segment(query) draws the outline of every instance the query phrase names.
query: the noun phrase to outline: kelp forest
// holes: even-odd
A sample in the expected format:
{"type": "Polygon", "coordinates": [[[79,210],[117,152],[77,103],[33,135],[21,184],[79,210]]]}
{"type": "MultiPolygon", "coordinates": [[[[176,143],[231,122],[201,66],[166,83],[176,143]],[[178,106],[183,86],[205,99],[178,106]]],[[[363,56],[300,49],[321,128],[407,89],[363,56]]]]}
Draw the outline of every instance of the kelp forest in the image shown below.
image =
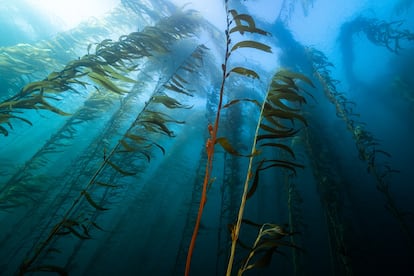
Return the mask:
{"type": "Polygon", "coordinates": [[[162,0],[122,0],[105,15],[88,19],[70,29],[30,39],[4,36],[0,51],[0,275],[348,275],[412,275],[414,251],[413,157],[414,121],[414,40],[413,1],[350,1],[340,16],[328,16],[340,9],[340,1],[312,0],[268,0],[220,1],[215,22],[188,3],[184,5],[162,0]]]}

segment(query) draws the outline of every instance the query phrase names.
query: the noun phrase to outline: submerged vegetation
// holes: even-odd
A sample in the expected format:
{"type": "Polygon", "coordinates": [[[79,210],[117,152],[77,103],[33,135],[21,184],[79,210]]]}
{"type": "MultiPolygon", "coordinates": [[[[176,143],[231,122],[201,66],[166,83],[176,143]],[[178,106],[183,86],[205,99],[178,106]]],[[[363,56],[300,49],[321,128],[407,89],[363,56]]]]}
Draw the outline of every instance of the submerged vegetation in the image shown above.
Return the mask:
{"type": "MultiPolygon", "coordinates": [[[[299,43],[289,26],[301,7],[304,18],[312,13],[315,1],[283,1],[274,24],[264,24],[240,2],[224,0],[226,30],[218,30],[198,12],[175,7],[171,2],[122,0],[119,6],[102,21],[85,23],[70,31],[34,44],[21,44],[0,48],[0,138],[7,147],[1,147],[0,219],[4,226],[0,233],[0,274],[34,275],[50,272],[61,275],[92,275],[111,274],[136,275],[175,274],[242,275],[252,273],[295,275],[317,274],[350,275],[366,273],[363,252],[374,249],[364,238],[383,242],[384,251],[396,249],[388,236],[397,235],[396,243],[414,247],[412,215],[395,189],[403,172],[394,167],[387,140],[380,141],[369,122],[355,111],[362,106],[342,86],[358,84],[358,77],[353,68],[355,56],[355,34],[362,33],[374,45],[383,47],[393,54],[405,53],[412,45],[414,35],[398,20],[391,22],[359,16],[341,26],[339,39],[344,75],[348,82],[341,82],[334,62],[322,50],[299,43]],[[250,53],[265,55],[272,70],[260,65],[250,53]],[[371,216],[372,205],[383,205],[379,217],[371,216]],[[378,221],[391,226],[380,226],[393,233],[377,233],[378,221]],[[372,203],[358,202],[358,198],[376,197],[372,203]],[[369,215],[373,223],[359,221],[361,215],[369,215]],[[394,220],[382,217],[385,208],[394,220]],[[8,142],[15,139],[21,148],[8,142]],[[377,190],[383,201],[372,194],[377,190]],[[317,258],[327,262],[315,264],[317,258]]],[[[412,1],[401,1],[394,7],[400,11],[410,7],[412,1]]],[[[409,259],[409,249],[402,250],[402,263],[409,259]]],[[[407,84],[405,94],[413,92],[407,84]]],[[[358,91],[368,87],[366,82],[358,91]]]]}

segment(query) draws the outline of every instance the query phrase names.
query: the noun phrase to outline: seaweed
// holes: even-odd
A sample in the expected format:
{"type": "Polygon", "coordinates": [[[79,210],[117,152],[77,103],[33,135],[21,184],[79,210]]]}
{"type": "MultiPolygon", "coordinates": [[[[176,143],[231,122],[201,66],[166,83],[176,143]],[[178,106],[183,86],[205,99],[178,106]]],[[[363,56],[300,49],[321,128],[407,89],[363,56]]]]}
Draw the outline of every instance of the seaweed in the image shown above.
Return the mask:
{"type": "MultiPolygon", "coordinates": [[[[238,31],[242,34],[246,31],[253,33],[263,33],[256,28],[252,17],[246,14],[240,15],[234,10],[230,10],[228,7],[228,0],[225,1],[226,21],[226,29],[225,33],[226,37],[226,48],[224,62],[221,67],[222,69],[222,80],[219,95],[219,99],[214,124],[209,124],[207,127],[210,135],[206,143],[207,161],[199,209],[187,255],[185,275],[189,275],[193,251],[198,233],[203,212],[207,197],[207,189],[211,180],[210,174],[212,169],[216,143],[223,144],[225,148],[234,154],[238,152],[231,148],[225,139],[218,139],[217,135],[219,127],[221,112],[224,106],[223,105],[224,93],[226,81],[233,69],[228,67],[229,58],[233,52],[240,48],[246,47],[267,52],[271,52],[270,46],[254,41],[247,40],[239,41],[231,47],[230,29],[233,22],[236,29],[232,29],[238,31]],[[242,25],[245,21],[248,25],[242,25]]],[[[235,72],[249,72],[248,75],[257,75],[257,73],[247,68],[241,67],[236,67],[235,72]]]]}
{"type": "MultiPolygon", "coordinates": [[[[243,193],[236,223],[232,225],[231,230],[232,243],[230,257],[227,270],[227,275],[231,275],[236,247],[243,218],[245,206],[248,199],[252,197],[258,188],[260,172],[272,168],[282,168],[291,171],[291,174],[296,175],[296,167],[303,168],[303,165],[286,160],[278,159],[267,159],[262,157],[254,170],[253,165],[254,158],[262,155],[255,152],[263,152],[270,147],[292,155],[292,150],[288,145],[272,142],[265,142],[263,149],[261,140],[270,140],[292,137],[298,132],[292,128],[286,130],[285,127],[280,128],[280,126],[270,127],[263,127],[265,121],[272,122],[276,120],[288,119],[293,124],[295,120],[301,120],[306,126],[306,120],[300,116],[297,112],[290,109],[281,109],[280,105],[276,105],[269,99],[273,96],[283,93],[294,94],[298,94],[301,89],[296,83],[297,80],[302,80],[312,86],[311,81],[303,75],[284,70],[280,70],[273,76],[266,95],[261,105],[259,118],[257,124],[252,147],[249,163],[243,188],[243,193]]],[[[268,226],[272,225],[272,229],[279,229],[280,226],[264,223],[252,248],[245,262],[239,270],[239,275],[252,268],[267,265],[274,250],[281,245],[296,246],[283,242],[275,242],[267,241],[260,243],[264,229],[268,226]],[[257,251],[266,248],[266,252],[262,259],[253,264],[249,265],[250,260],[257,251]],[[258,245],[262,243],[263,247],[258,245]]],[[[277,240],[282,237],[277,236],[277,240]]]]}
{"type": "Polygon", "coordinates": [[[358,151],[360,160],[366,162],[368,172],[373,175],[377,184],[375,188],[384,195],[386,202],[386,208],[398,221],[409,242],[410,247],[414,247],[414,238],[406,217],[405,212],[398,207],[394,198],[389,191],[389,178],[392,174],[400,172],[398,170],[391,168],[387,161],[378,161],[379,154],[387,159],[391,158],[391,154],[379,148],[380,144],[378,139],[376,139],[372,133],[367,130],[364,123],[352,118],[360,116],[354,113],[353,108],[355,103],[349,101],[344,94],[338,91],[335,85],[340,82],[331,78],[329,69],[332,65],[323,53],[310,47],[308,50],[310,60],[315,64],[314,71],[315,76],[321,84],[326,97],[336,107],[336,115],[344,121],[348,129],[351,133],[358,151]]]}
{"type": "MultiPolygon", "coordinates": [[[[162,85],[160,89],[155,92],[139,114],[119,141],[106,156],[89,181],[82,189],[79,194],[74,200],[71,206],[64,214],[62,220],[53,226],[53,228],[32,254],[23,263],[20,268],[20,274],[32,271],[41,271],[36,268],[44,266],[38,266],[34,265],[53,240],[66,235],[71,234],[82,240],[87,240],[91,238],[88,228],[92,226],[99,230],[103,229],[94,221],[93,216],[86,216],[81,214],[86,207],[82,207],[82,202],[86,201],[88,206],[92,207],[96,213],[109,210],[94,198],[92,193],[99,188],[110,189],[116,188],[118,186],[111,183],[103,182],[100,177],[106,169],[108,167],[125,177],[131,177],[137,173],[125,169],[119,165],[114,163],[116,159],[122,158],[123,162],[129,158],[124,155],[128,154],[132,157],[137,156],[137,153],[148,154],[148,163],[150,160],[149,155],[152,147],[156,147],[165,153],[165,149],[157,142],[153,142],[150,138],[152,133],[163,133],[173,137],[166,124],[183,124],[184,122],[176,119],[164,113],[155,110],[155,106],[159,106],[161,104],[154,100],[157,96],[166,94],[165,89],[162,85]],[[154,124],[159,128],[144,127],[147,123],[154,124]],[[80,219],[72,219],[79,213],[80,219]]],[[[196,69],[196,63],[189,62],[193,56],[192,54],[176,71],[166,82],[170,81],[182,71],[184,66],[191,66],[196,69]]],[[[207,49],[203,46],[199,46],[193,51],[202,55],[207,49]]]]}

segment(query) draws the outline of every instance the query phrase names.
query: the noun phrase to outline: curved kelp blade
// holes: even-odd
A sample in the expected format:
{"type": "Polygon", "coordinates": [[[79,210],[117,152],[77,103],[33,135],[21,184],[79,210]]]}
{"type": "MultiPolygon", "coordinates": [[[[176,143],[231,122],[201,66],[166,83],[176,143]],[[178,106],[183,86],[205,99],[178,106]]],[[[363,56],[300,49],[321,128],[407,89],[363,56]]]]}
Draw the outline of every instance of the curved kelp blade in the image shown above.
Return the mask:
{"type": "Polygon", "coordinates": [[[260,50],[265,52],[272,53],[271,48],[271,47],[260,42],[247,40],[248,41],[242,41],[237,43],[231,48],[230,52],[232,52],[240,48],[252,48],[260,50]]]}
{"type": "Polygon", "coordinates": [[[117,171],[126,176],[132,176],[137,174],[134,172],[129,172],[122,169],[117,165],[108,160],[106,160],[107,165],[108,164],[117,171]]]}
{"type": "MultiPolygon", "coordinates": [[[[217,138],[216,139],[216,143],[220,144],[222,146],[225,151],[233,155],[245,157],[248,157],[253,156],[249,154],[249,155],[239,153],[230,143],[227,138],[223,137],[219,137],[217,138]]],[[[255,155],[259,154],[259,152],[257,152],[252,155],[255,155]]]]}
{"type": "Polygon", "coordinates": [[[167,107],[168,108],[172,109],[177,108],[191,109],[192,107],[193,106],[184,105],[182,104],[178,101],[164,94],[165,95],[156,95],[152,97],[152,101],[155,103],[160,103],[167,107]]]}
{"type": "Polygon", "coordinates": [[[99,205],[91,198],[90,194],[86,191],[82,191],[81,194],[84,195],[84,196],[90,205],[96,209],[102,211],[108,210],[108,209],[103,207],[99,205]]]}
{"type": "Polygon", "coordinates": [[[229,10],[233,18],[234,23],[235,22],[236,26],[230,29],[229,33],[237,32],[236,31],[243,35],[245,31],[246,32],[255,33],[262,35],[271,35],[268,32],[261,29],[256,28],[256,25],[253,18],[250,15],[246,14],[238,14],[236,10],[232,9],[233,10],[229,10]],[[242,25],[242,21],[246,23],[248,24],[246,25],[242,25]]]}
{"type": "Polygon", "coordinates": [[[52,272],[56,273],[61,276],[68,276],[69,274],[65,270],[63,267],[61,267],[53,265],[42,265],[40,266],[36,266],[25,271],[30,272],[52,272]]]}
{"type": "Polygon", "coordinates": [[[236,99],[231,101],[223,106],[223,108],[227,108],[235,104],[243,102],[251,102],[258,106],[260,109],[261,105],[260,104],[257,100],[245,98],[243,99],[236,99]]]}
{"type": "Polygon", "coordinates": [[[232,72],[235,73],[249,77],[253,78],[254,79],[260,79],[259,75],[254,71],[243,67],[235,67],[231,69],[227,75],[228,77],[232,72]]]}

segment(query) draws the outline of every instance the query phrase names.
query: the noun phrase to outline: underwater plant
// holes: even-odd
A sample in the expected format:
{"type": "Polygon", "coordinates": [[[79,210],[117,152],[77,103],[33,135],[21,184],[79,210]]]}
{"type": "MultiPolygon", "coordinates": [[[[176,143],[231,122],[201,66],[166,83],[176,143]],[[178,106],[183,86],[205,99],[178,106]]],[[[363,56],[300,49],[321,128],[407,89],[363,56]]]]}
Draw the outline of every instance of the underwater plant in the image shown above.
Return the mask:
{"type": "Polygon", "coordinates": [[[151,97],[130,127],[111,151],[104,155],[104,159],[87,184],[81,189],[80,193],[74,200],[69,209],[65,211],[62,219],[56,223],[46,237],[34,251],[22,264],[20,268],[20,274],[33,271],[51,271],[63,273],[64,268],[54,265],[35,265],[41,255],[56,251],[51,249],[58,239],[70,234],[75,236],[82,241],[91,239],[90,229],[105,230],[95,222],[96,217],[95,213],[109,210],[100,203],[108,196],[106,192],[96,192],[100,189],[111,190],[119,187],[107,179],[105,171],[108,167],[126,177],[136,175],[140,167],[133,171],[124,164],[137,165],[136,159],[141,160],[141,156],[149,163],[151,159],[152,151],[157,148],[165,155],[165,150],[163,146],[149,137],[159,134],[174,138],[174,133],[169,128],[168,124],[184,124],[184,121],[177,120],[158,110],[157,106],[163,106],[168,109],[187,109],[192,107],[183,105],[166,93],[166,89],[173,93],[179,93],[192,96],[191,92],[185,89],[187,81],[184,73],[190,75],[196,71],[197,61],[202,59],[203,54],[207,49],[204,45],[200,45],[192,52],[190,56],[165,83],[151,97]],[[102,198],[98,201],[92,197],[95,192],[102,198]],[[83,214],[88,205],[94,212],[85,212],[90,215],[83,214]]]}
{"type": "MultiPolygon", "coordinates": [[[[258,187],[260,173],[265,170],[272,168],[281,168],[289,170],[292,174],[296,174],[296,168],[304,168],[300,164],[285,160],[275,159],[270,160],[262,158],[253,172],[253,159],[261,155],[264,150],[269,148],[277,149],[289,154],[294,158],[294,154],[290,147],[282,143],[277,143],[278,139],[283,139],[292,137],[299,131],[283,123],[284,120],[289,120],[293,126],[295,119],[307,125],[305,118],[297,112],[301,110],[288,106],[283,100],[293,103],[301,104],[306,103],[305,98],[299,94],[300,88],[296,83],[297,80],[301,80],[312,86],[311,81],[303,75],[290,72],[285,70],[281,70],[274,75],[264,100],[260,105],[260,113],[249,159],[249,163],[243,190],[237,221],[231,228],[232,244],[229,263],[227,271],[227,275],[231,275],[235,251],[243,218],[246,201],[254,194],[258,187]]],[[[241,275],[246,271],[257,266],[261,266],[268,263],[273,253],[281,246],[297,247],[295,245],[288,242],[279,241],[283,237],[291,235],[294,233],[285,231],[282,226],[264,223],[261,227],[256,240],[247,258],[237,274],[241,275]],[[253,264],[248,264],[252,258],[257,252],[265,251],[264,256],[253,264]]]]}
{"type": "Polygon", "coordinates": [[[360,15],[351,21],[344,23],[341,28],[338,40],[339,40],[342,54],[342,60],[346,75],[349,81],[358,81],[356,76],[353,72],[352,68],[355,57],[353,42],[353,38],[356,34],[363,33],[372,44],[379,46],[384,47],[393,53],[398,54],[404,49],[404,45],[412,43],[414,40],[414,33],[406,29],[401,30],[401,27],[404,21],[396,21],[388,22],[374,18],[370,18],[360,15]]]}
{"type": "Polygon", "coordinates": [[[278,20],[280,20],[285,23],[289,21],[294,13],[297,5],[300,3],[300,8],[301,6],[302,10],[304,16],[308,16],[310,8],[312,8],[315,1],[316,0],[299,0],[301,1],[295,0],[284,0],[281,5],[281,7],[279,11],[278,20]]]}
{"type": "Polygon", "coordinates": [[[189,275],[192,255],[194,249],[203,211],[207,198],[207,188],[211,180],[210,174],[212,169],[215,146],[218,142],[224,148],[232,153],[237,153],[228,142],[226,138],[217,137],[219,127],[221,111],[223,107],[224,90],[225,88],[226,80],[230,75],[231,73],[243,75],[255,78],[258,78],[257,73],[247,68],[241,67],[228,68],[228,62],[231,55],[234,51],[240,48],[252,48],[261,50],[267,52],[271,52],[270,47],[259,42],[248,40],[237,42],[230,49],[231,41],[230,34],[234,32],[238,32],[243,35],[246,32],[254,33],[265,35],[268,33],[256,27],[252,17],[246,14],[239,14],[234,10],[229,10],[228,5],[228,1],[226,0],[225,5],[227,28],[225,32],[226,36],[226,47],[224,61],[222,67],[223,75],[219,95],[219,99],[214,124],[208,124],[209,137],[206,143],[207,157],[207,161],[201,197],[197,219],[195,223],[194,229],[187,256],[185,275],[189,275]],[[234,21],[235,26],[230,29],[231,25],[234,21]],[[241,23],[247,23],[247,26],[241,23]],[[232,15],[232,21],[230,18],[232,15]]]}
{"type": "MultiPolygon", "coordinates": [[[[254,194],[258,185],[260,172],[269,168],[280,167],[296,173],[296,167],[303,167],[299,164],[285,160],[273,159],[261,159],[253,173],[253,159],[266,148],[274,148],[286,151],[294,157],[292,150],[286,144],[273,142],[273,139],[281,139],[294,136],[298,131],[280,122],[286,120],[291,121],[298,120],[306,125],[306,119],[297,113],[298,109],[290,107],[283,101],[302,104],[306,102],[305,98],[298,94],[299,88],[294,81],[299,79],[313,86],[310,80],[302,75],[283,70],[276,73],[272,80],[266,95],[262,103],[254,99],[235,99],[223,106],[222,102],[226,81],[232,72],[254,78],[259,78],[258,74],[253,70],[243,67],[236,67],[229,69],[229,59],[235,50],[246,47],[260,50],[266,52],[271,52],[270,46],[251,40],[237,42],[230,48],[232,42],[230,35],[234,32],[238,32],[242,35],[246,32],[267,36],[267,32],[257,28],[252,17],[247,14],[239,14],[234,10],[228,9],[228,1],[225,1],[225,8],[227,16],[226,47],[224,62],[222,66],[223,75],[220,89],[218,106],[214,124],[209,124],[208,128],[210,135],[206,143],[207,155],[207,164],[199,210],[188,252],[185,275],[189,274],[192,255],[201,219],[207,196],[207,188],[211,178],[210,174],[212,169],[215,144],[219,144],[230,154],[249,158],[249,163],[237,220],[230,228],[232,244],[226,275],[231,275],[235,255],[236,245],[239,239],[239,234],[242,222],[246,200],[254,194]],[[251,153],[247,155],[238,152],[225,137],[217,137],[217,132],[219,128],[221,110],[241,102],[251,102],[259,107],[260,113],[252,145],[251,153]],[[260,151],[258,147],[263,147],[260,151]]],[[[292,234],[285,231],[278,225],[264,223],[261,228],[249,255],[240,269],[239,274],[254,267],[268,263],[273,252],[280,246],[284,245],[295,247],[292,243],[278,241],[283,237],[292,234]],[[249,264],[252,256],[264,250],[266,251],[265,256],[253,264],[249,264]]]]}
{"type": "Polygon", "coordinates": [[[395,4],[393,12],[397,14],[400,14],[408,10],[412,5],[414,1],[412,0],[400,0],[395,4]]]}
{"type": "Polygon", "coordinates": [[[382,193],[386,201],[386,208],[398,221],[409,242],[410,246],[414,246],[414,238],[406,218],[408,214],[399,208],[389,190],[389,177],[395,173],[399,173],[399,171],[391,167],[388,162],[384,162],[381,157],[391,158],[391,154],[379,148],[380,144],[373,134],[366,130],[364,123],[358,121],[353,117],[360,117],[352,111],[355,104],[347,99],[345,95],[337,90],[336,86],[340,81],[333,79],[330,75],[330,69],[333,65],[322,52],[312,48],[308,48],[309,58],[313,61],[314,67],[314,74],[321,84],[324,92],[329,101],[336,106],[336,115],[346,123],[347,128],[351,133],[354,140],[361,160],[367,163],[367,169],[369,173],[373,175],[377,183],[376,187],[378,191],[382,193]]]}
{"type": "MultiPolygon", "coordinates": [[[[49,65],[39,60],[39,72],[23,73],[33,64],[16,54],[0,55],[0,60],[11,66],[13,62],[22,73],[12,72],[4,80],[8,92],[0,95],[0,129],[6,146],[1,147],[0,172],[0,249],[0,274],[149,275],[215,274],[352,275],[381,270],[385,267],[394,273],[403,263],[406,252],[399,251],[404,238],[398,230],[411,234],[409,214],[400,209],[399,194],[394,194],[391,181],[404,175],[391,167],[391,154],[381,149],[389,145],[377,139],[357,113],[360,99],[351,102],[347,93],[339,91],[344,83],[332,76],[340,73],[322,51],[303,46],[296,37],[295,19],[305,17],[315,1],[281,1],[279,17],[275,22],[261,21],[260,16],[243,1],[224,1],[226,26],[220,31],[193,11],[183,12],[168,1],[123,0],[106,23],[96,19],[53,39],[11,49],[25,48],[29,55],[50,47],[58,57],[49,65]],[[383,216],[383,198],[392,216],[383,216]],[[111,26],[118,23],[120,29],[110,34],[111,26]],[[373,185],[367,185],[371,173],[374,177],[373,185]],[[266,56],[256,62],[255,54],[266,56]]],[[[385,34],[386,24],[372,32],[372,41],[387,48],[384,38],[390,38],[389,49],[396,49],[395,33],[385,34]]],[[[410,82],[403,82],[404,88],[410,91],[410,82]]],[[[397,22],[389,25],[398,30],[401,26],[397,22]]],[[[388,103],[382,115],[387,116],[388,103]]]]}
{"type": "Polygon", "coordinates": [[[97,85],[115,93],[122,95],[127,92],[115,84],[112,80],[116,80],[124,82],[135,83],[135,80],[130,79],[125,75],[137,69],[135,64],[127,65],[133,60],[151,56],[153,52],[164,53],[168,51],[166,46],[170,42],[193,34],[194,28],[198,26],[196,17],[193,13],[189,12],[185,15],[181,13],[163,20],[157,26],[147,27],[141,32],[134,32],[128,35],[121,36],[116,43],[110,39],[106,39],[95,45],[95,54],[89,54],[92,44],[88,45],[88,53],[77,60],[73,60],[66,65],[62,71],[50,73],[44,80],[32,82],[24,86],[19,93],[5,100],[0,104],[0,131],[3,135],[7,135],[8,131],[1,124],[6,124],[12,129],[11,119],[19,119],[31,125],[30,121],[14,114],[26,109],[44,109],[61,115],[68,116],[69,114],[52,105],[48,100],[60,101],[58,97],[48,95],[51,94],[59,94],[63,92],[70,91],[80,94],[75,87],[80,86],[84,88],[91,85],[97,85]],[[83,80],[83,77],[88,77],[90,82],[83,80]],[[191,20],[192,27],[190,22],[185,20],[191,20]]]}

